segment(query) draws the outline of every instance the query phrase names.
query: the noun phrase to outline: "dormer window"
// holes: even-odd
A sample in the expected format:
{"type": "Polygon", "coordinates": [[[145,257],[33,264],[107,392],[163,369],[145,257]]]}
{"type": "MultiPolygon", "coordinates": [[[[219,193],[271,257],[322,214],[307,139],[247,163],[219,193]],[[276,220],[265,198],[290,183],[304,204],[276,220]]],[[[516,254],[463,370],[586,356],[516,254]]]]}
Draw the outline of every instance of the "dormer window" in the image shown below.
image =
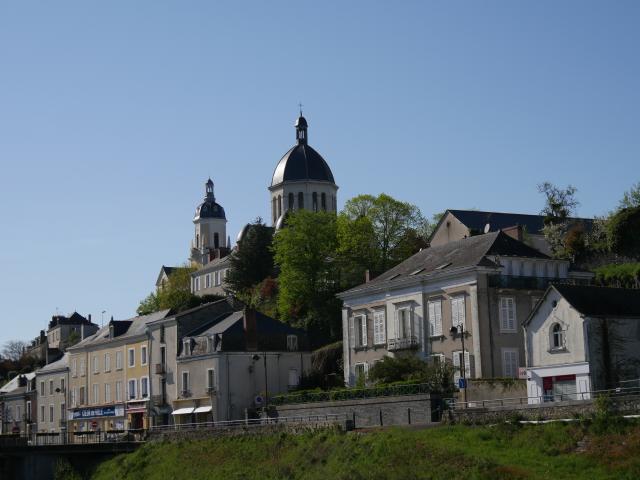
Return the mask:
{"type": "Polygon", "coordinates": [[[565,339],[564,332],[561,325],[558,323],[554,323],[551,329],[551,350],[560,350],[565,348],[565,339]]]}
{"type": "Polygon", "coordinates": [[[298,349],[298,336],[296,335],[287,335],[287,350],[290,351],[297,351],[298,349]]]}
{"type": "Polygon", "coordinates": [[[183,353],[186,357],[187,356],[191,354],[191,347],[190,349],[191,344],[190,339],[185,339],[183,342],[183,353]]]}

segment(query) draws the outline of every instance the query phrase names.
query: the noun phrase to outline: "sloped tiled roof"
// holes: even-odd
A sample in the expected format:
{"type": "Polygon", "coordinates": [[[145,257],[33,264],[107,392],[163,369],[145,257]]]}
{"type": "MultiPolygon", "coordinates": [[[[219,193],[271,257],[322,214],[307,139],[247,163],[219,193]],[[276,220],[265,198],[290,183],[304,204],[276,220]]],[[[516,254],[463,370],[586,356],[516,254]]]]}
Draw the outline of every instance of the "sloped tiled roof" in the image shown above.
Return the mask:
{"type": "Polygon", "coordinates": [[[495,267],[497,266],[488,256],[506,256],[547,259],[551,257],[499,231],[486,234],[474,236],[438,246],[426,248],[365,284],[353,288],[344,293],[385,284],[391,284],[411,277],[415,277],[439,271],[446,271],[464,267],[479,266],[495,267]]]}

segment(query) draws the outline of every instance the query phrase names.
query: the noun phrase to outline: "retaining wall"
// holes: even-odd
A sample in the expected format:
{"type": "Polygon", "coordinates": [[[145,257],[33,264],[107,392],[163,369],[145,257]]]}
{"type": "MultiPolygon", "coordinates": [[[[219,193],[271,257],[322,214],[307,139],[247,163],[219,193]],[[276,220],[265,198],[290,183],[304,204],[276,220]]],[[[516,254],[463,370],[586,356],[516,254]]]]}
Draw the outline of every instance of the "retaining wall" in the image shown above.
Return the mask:
{"type": "Polygon", "coordinates": [[[423,424],[432,422],[432,400],[435,405],[438,399],[432,399],[429,394],[411,395],[370,398],[282,405],[277,407],[277,415],[283,417],[298,417],[321,416],[330,414],[342,416],[346,420],[355,421],[354,428],[391,425],[423,424]]]}

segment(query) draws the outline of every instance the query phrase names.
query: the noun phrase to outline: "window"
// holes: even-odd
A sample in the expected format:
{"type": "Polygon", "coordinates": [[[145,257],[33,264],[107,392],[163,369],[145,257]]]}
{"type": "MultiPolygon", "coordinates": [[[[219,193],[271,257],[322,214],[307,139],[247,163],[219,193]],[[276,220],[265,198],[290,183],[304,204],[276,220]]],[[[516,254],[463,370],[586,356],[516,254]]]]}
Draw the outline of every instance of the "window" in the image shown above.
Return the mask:
{"type": "Polygon", "coordinates": [[[97,384],[93,384],[93,392],[92,403],[94,404],[98,404],[99,402],[99,385],[97,384]]]}
{"type": "Polygon", "coordinates": [[[99,373],[98,358],[98,356],[93,356],[92,361],[93,369],[93,373],[95,374],[99,373]]]}
{"type": "Polygon", "coordinates": [[[161,343],[165,343],[165,327],[163,324],[160,328],[160,341],[161,343]]]}
{"type": "Polygon", "coordinates": [[[406,339],[411,337],[412,331],[411,310],[408,308],[402,308],[397,310],[398,328],[398,338],[406,339]]]}
{"type": "Polygon", "coordinates": [[[76,390],[75,388],[71,390],[71,398],[70,396],[71,406],[73,407],[77,406],[77,388],[76,390]]]}
{"type": "Polygon", "coordinates": [[[46,382],[42,381],[40,383],[40,394],[41,396],[45,396],[45,383],[46,382]]]}
{"type": "Polygon", "coordinates": [[[216,232],[214,234],[214,248],[219,248],[219,234],[220,233],[216,232]]]}
{"type": "Polygon", "coordinates": [[[85,390],[85,386],[84,388],[83,386],[79,388],[79,403],[80,405],[84,405],[86,403],[85,390]]]}
{"type": "Polygon", "coordinates": [[[191,342],[190,339],[184,339],[183,344],[183,355],[187,356],[190,355],[191,346],[191,342]]]}
{"type": "Polygon", "coordinates": [[[443,336],[442,327],[442,304],[441,300],[432,300],[428,302],[429,333],[430,336],[443,336]]]}
{"type": "Polygon", "coordinates": [[[433,363],[436,364],[443,364],[445,360],[445,358],[444,354],[440,353],[434,353],[436,354],[431,354],[430,357],[433,363]]]}
{"type": "Polygon", "coordinates": [[[199,291],[200,289],[200,277],[196,277],[195,280],[195,291],[199,291]]]}
{"type": "Polygon", "coordinates": [[[148,346],[144,345],[142,346],[141,347],[141,365],[143,366],[147,365],[147,347],[148,346]]]}
{"type": "Polygon", "coordinates": [[[122,351],[117,351],[116,354],[116,370],[120,370],[123,368],[122,363],[123,362],[122,355],[122,351]]]}
{"type": "Polygon", "coordinates": [[[45,421],[45,406],[43,405],[41,405],[40,410],[40,420],[43,424],[45,421]]]}
{"type": "Polygon", "coordinates": [[[516,320],[515,303],[515,297],[499,297],[499,306],[500,328],[501,332],[517,332],[516,320]]]}
{"type": "Polygon", "coordinates": [[[272,200],[272,211],[273,223],[275,224],[277,220],[277,216],[276,203],[277,202],[276,197],[273,197],[272,200]]]}
{"type": "Polygon", "coordinates": [[[300,209],[304,209],[304,194],[301,192],[299,192],[298,195],[298,208],[300,209]]]}
{"type": "Polygon", "coordinates": [[[166,363],[166,348],[165,346],[161,346],[160,349],[160,361],[162,366],[164,367],[166,363]]]}
{"type": "Polygon", "coordinates": [[[128,367],[134,367],[135,365],[135,350],[134,348],[130,348],[129,350],[128,348],[128,367]]]}
{"type": "Polygon", "coordinates": [[[121,381],[117,381],[115,385],[115,398],[116,402],[118,402],[122,401],[122,383],[121,381]]]}
{"type": "Polygon", "coordinates": [[[279,219],[282,215],[282,196],[280,195],[278,195],[278,217],[279,219]]]}
{"type": "Polygon", "coordinates": [[[49,422],[53,423],[54,421],[54,406],[55,405],[51,404],[49,406],[49,422]]]}
{"type": "Polygon", "coordinates": [[[60,420],[65,420],[66,418],[66,407],[65,403],[61,403],[60,406],[60,420]]]}
{"type": "Polygon", "coordinates": [[[65,383],[65,379],[64,377],[60,379],[60,391],[61,393],[65,393],[65,387],[66,387],[65,383]]]}
{"type": "Polygon", "coordinates": [[[326,199],[326,195],[323,191],[323,193],[321,193],[321,207],[323,211],[325,211],[327,210],[326,199]]]}
{"type": "Polygon", "coordinates": [[[52,378],[50,381],[49,379],[49,395],[53,395],[54,391],[54,382],[52,378]]]}
{"type": "MultiPolygon", "coordinates": [[[[462,355],[462,351],[454,351],[452,355],[454,370],[454,382],[457,387],[459,383],[459,379],[462,377],[461,373],[462,355]]],[[[464,356],[464,372],[467,379],[471,377],[471,367],[470,356],[469,352],[465,349],[464,356]]]]}
{"type": "Polygon", "coordinates": [[[374,311],[373,317],[374,329],[374,344],[377,345],[385,344],[386,340],[385,310],[381,309],[374,311]]]}
{"type": "Polygon", "coordinates": [[[141,393],[142,398],[147,398],[149,395],[149,382],[148,377],[142,377],[140,381],[140,385],[141,393]]]}
{"type": "Polygon", "coordinates": [[[86,359],[82,358],[80,360],[80,376],[84,376],[85,374],[85,360],[86,359]]]}
{"type": "Polygon", "coordinates": [[[294,208],[294,195],[291,191],[288,195],[288,201],[287,210],[293,210],[294,208]]]}
{"type": "Polygon", "coordinates": [[[564,333],[562,327],[559,323],[555,323],[552,327],[551,332],[551,349],[554,350],[565,349],[565,342],[564,333]]]}
{"type": "Polygon", "coordinates": [[[25,416],[27,421],[31,421],[31,417],[32,403],[31,401],[27,401],[26,404],[26,409],[25,416]]]}
{"type": "Polygon", "coordinates": [[[109,372],[111,369],[110,363],[111,359],[111,355],[109,353],[105,353],[104,358],[104,370],[105,372],[109,372]]]}
{"type": "Polygon", "coordinates": [[[452,326],[459,327],[461,324],[466,331],[465,316],[465,296],[459,296],[457,297],[451,298],[451,304],[452,326]]]}
{"type": "Polygon", "coordinates": [[[287,335],[287,350],[290,351],[297,351],[298,349],[298,339],[297,335],[287,335]]]}
{"type": "Polygon", "coordinates": [[[109,383],[105,383],[104,386],[104,399],[105,403],[110,403],[111,401],[111,386],[109,383]]]}
{"type": "Polygon", "coordinates": [[[352,320],[354,325],[355,334],[354,343],[353,343],[355,347],[362,347],[367,346],[367,322],[366,315],[363,314],[359,315],[355,315],[352,320]]]}
{"type": "Polygon", "coordinates": [[[313,212],[318,212],[318,203],[317,192],[313,192],[312,195],[312,208],[313,212]]]}
{"type": "Polygon", "coordinates": [[[207,387],[208,391],[212,391],[215,390],[215,370],[213,369],[208,369],[207,372],[207,387]]]}
{"type": "Polygon", "coordinates": [[[128,398],[129,400],[137,398],[136,397],[136,390],[137,383],[136,379],[130,379],[128,382],[128,398]]]}
{"type": "Polygon", "coordinates": [[[72,362],[72,364],[71,373],[72,377],[77,377],[77,360],[75,357],[72,362]]]}
{"type": "Polygon", "coordinates": [[[211,278],[210,274],[206,274],[205,277],[205,288],[210,288],[211,286],[211,278]]]}
{"type": "Polygon", "coordinates": [[[189,372],[187,371],[183,371],[182,374],[182,386],[181,390],[183,394],[189,392],[189,372]]]}
{"type": "Polygon", "coordinates": [[[354,367],[354,374],[356,383],[362,382],[367,379],[366,378],[368,371],[368,364],[366,363],[357,363],[354,367]]]}
{"type": "Polygon", "coordinates": [[[517,378],[519,365],[518,360],[518,349],[502,349],[503,373],[503,377],[517,378]]]}
{"type": "Polygon", "coordinates": [[[297,387],[299,383],[299,377],[298,370],[294,368],[290,368],[289,370],[288,379],[288,385],[290,388],[297,387]]]}

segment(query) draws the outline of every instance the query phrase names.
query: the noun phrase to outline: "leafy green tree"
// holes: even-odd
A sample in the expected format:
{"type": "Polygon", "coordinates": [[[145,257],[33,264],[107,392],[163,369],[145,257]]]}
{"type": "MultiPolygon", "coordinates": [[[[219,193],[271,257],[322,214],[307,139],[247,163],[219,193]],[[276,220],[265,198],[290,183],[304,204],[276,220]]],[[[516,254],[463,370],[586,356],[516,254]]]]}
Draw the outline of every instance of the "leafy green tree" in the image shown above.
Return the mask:
{"type": "Polygon", "coordinates": [[[569,259],[581,252],[584,246],[584,236],[582,231],[574,230],[570,237],[570,244],[567,249],[566,240],[570,229],[568,219],[574,212],[579,203],[575,197],[577,189],[570,185],[563,189],[547,182],[538,185],[538,191],[545,196],[545,205],[540,213],[545,216],[545,225],[542,231],[549,245],[553,257],[569,259]]]}
{"type": "Polygon", "coordinates": [[[306,328],[309,332],[311,340],[318,346],[329,340],[336,340],[341,336],[340,305],[335,296],[338,288],[338,271],[336,262],[337,238],[336,215],[328,212],[312,212],[301,210],[290,215],[286,227],[278,232],[274,238],[275,261],[280,269],[278,281],[279,290],[278,309],[282,318],[293,326],[306,328]]]}
{"type": "Polygon", "coordinates": [[[418,207],[409,203],[397,200],[383,193],[377,196],[367,195],[360,195],[349,200],[340,215],[341,219],[339,225],[339,251],[344,264],[349,265],[348,271],[365,266],[371,271],[377,273],[383,272],[425,247],[429,231],[428,222],[422,215],[418,207]]]}
{"type": "Polygon", "coordinates": [[[274,276],[274,263],[272,246],[273,240],[273,229],[265,225],[261,218],[257,218],[253,223],[248,225],[241,239],[238,243],[237,248],[230,257],[230,268],[226,280],[227,288],[236,295],[242,298],[252,295],[254,287],[269,277],[274,276]]]}
{"type": "Polygon", "coordinates": [[[628,208],[640,207],[640,182],[633,185],[629,190],[624,193],[623,197],[619,203],[618,209],[620,210],[628,208]]]}
{"type": "Polygon", "coordinates": [[[180,312],[217,299],[222,298],[214,295],[208,295],[200,297],[191,293],[191,275],[197,268],[189,265],[185,265],[177,268],[169,275],[168,282],[154,293],[150,293],[140,304],[137,310],[138,315],[145,315],[161,310],[170,309],[174,312],[180,312]]]}
{"type": "Polygon", "coordinates": [[[610,249],[614,252],[618,254],[633,258],[640,258],[640,238],[637,233],[640,232],[640,206],[636,207],[624,208],[611,216],[607,223],[607,236],[610,249]]]}

